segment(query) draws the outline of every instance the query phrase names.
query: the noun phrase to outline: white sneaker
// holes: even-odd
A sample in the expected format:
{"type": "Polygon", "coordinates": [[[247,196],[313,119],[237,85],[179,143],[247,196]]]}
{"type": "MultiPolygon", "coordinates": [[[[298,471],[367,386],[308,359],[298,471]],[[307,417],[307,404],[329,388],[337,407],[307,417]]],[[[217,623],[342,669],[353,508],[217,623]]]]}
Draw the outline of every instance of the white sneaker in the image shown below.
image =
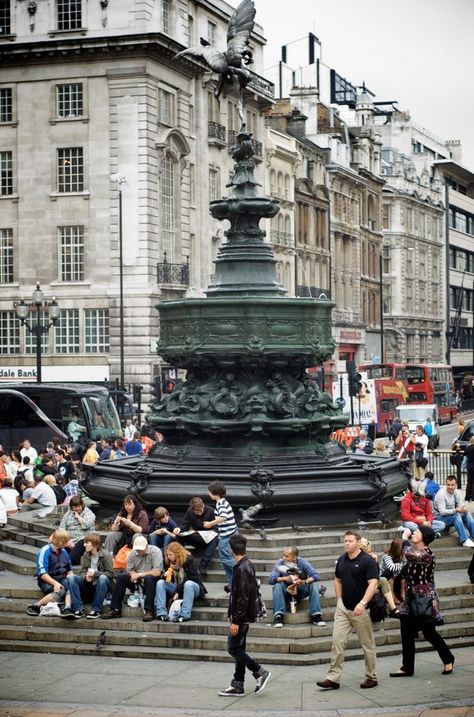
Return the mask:
{"type": "Polygon", "coordinates": [[[471,539],[469,538],[463,542],[462,545],[464,547],[474,548],[474,541],[471,539]]]}

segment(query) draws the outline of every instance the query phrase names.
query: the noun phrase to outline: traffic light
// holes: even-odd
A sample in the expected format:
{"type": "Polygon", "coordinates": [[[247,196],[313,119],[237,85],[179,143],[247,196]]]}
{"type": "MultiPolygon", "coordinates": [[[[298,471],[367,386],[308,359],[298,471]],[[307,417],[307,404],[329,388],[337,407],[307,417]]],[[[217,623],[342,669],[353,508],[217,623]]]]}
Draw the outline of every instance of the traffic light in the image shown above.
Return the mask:
{"type": "Polygon", "coordinates": [[[349,396],[358,396],[362,389],[362,375],[359,373],[351,373],[348,375],[349,383],[349,396]]]}
{"type": "Polygon", "coordinates": [[[141,403],[141,393],[143,389],[143,386],[137,384],[133,384],[133,402],[136,403],[141,403]]]}

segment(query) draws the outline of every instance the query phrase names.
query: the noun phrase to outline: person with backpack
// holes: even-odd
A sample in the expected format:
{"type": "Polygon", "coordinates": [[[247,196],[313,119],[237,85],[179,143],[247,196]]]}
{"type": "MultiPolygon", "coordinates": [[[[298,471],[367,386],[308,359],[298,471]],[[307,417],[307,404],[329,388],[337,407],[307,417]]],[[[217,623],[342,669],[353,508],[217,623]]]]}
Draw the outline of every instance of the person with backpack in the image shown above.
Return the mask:
{"type": "Polygon", "coordinates": [[[257,618],[257,601],[259,591],[254,567],[246,554],[247,541],[245,537],[237,533],[230,537],[229,544],[235,563],[233,570],[228,612],[229,623],[228,644],[228,652],[235,662],[234,676],[229,687],[220,691],[219,696],[228,696],[232,697],[244,695],[244,684],[246,668],[252,673],[256,681],[255,693],[259,694],[263,691],[267,684],[271,675],[270,671],[266,670],[246,653],[246,640],[249,627],[249,623],[255,622],[257,618]]]}

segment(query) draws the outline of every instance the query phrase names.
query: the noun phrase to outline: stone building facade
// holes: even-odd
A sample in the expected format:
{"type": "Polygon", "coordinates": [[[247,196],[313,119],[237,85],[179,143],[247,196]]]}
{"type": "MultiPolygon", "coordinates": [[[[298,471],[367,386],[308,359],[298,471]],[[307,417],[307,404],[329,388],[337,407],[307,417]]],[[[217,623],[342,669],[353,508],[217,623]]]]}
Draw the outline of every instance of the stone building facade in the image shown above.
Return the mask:
{"type": "MultiPolygon", "coordinates": [[[[159,331],[158,304],[163,300],[200,292],[207,286],[212,267],[211,260],[223,232],[209,215],[208,201],[223,195],[233,164],[228,152],[238,129],[236,97],[230,96],[217,103],[200,60],[172,61],[175,53],[205,37],[214,45],[225,47],[227,26],[232,8],[221,0],[193,2],[189,0],[119,0],[94,4],[79,0],[45,1],[37,4],[10,0],[5,5],[0,48],[0,161],[1,165],[0,210],[1,271],[0,276],[0,349],[3,367],[34,366],[32,337],[19,325],[11,304],[15,297],[29,298],[36,282],[40,282],[47,298],[56,297],[61,309],[60,320],[44,342],[43,375],[44,380],[100,380],[118,377],[120,333],[119,310],[120,224],[123,243],[125,382],[147,385],[162,370],[155,346],[159,331]]],[[[246,94],[247,124],[253,131],[257,158],[263,159],[264,125],[262,111],[272,101],[273,87],[261,77],[263,38],[257,25],[250,41],[254,57],[252,80],[246,94]]],[[[261,165],[256,174],[264,181],[261,165]]]]}

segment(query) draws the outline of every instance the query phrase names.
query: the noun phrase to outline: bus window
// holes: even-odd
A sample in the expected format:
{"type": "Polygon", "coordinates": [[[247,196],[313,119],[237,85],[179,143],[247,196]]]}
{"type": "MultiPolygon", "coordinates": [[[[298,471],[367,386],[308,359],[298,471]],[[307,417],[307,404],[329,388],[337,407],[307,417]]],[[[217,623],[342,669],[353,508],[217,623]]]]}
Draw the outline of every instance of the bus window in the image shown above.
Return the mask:
{"type": "Polygon", "coordinates": [[[407,383],[411,385],[425,382],[425,372],[423,367],[419,366],[409,366],[411,367],[406,367],[405,371],[407,383]]]}
{"type": "Polygon", "coordinates": [[[121,429],[116,410],[111,398],[108,394],[102,393],[98,396],[93,396],[81,397],[84,405],[86,417],[88,418],[89,430],[89,434],[93,440],[101,437],[107,438],[120,437],[122,434],[121,429]]]}
{"type": "Polygon", "coordinates": [[[408,397],[408,402],[411,403],[420,403],[427,402],[427,396],[425,392],[411,392],[408,397]]]}

